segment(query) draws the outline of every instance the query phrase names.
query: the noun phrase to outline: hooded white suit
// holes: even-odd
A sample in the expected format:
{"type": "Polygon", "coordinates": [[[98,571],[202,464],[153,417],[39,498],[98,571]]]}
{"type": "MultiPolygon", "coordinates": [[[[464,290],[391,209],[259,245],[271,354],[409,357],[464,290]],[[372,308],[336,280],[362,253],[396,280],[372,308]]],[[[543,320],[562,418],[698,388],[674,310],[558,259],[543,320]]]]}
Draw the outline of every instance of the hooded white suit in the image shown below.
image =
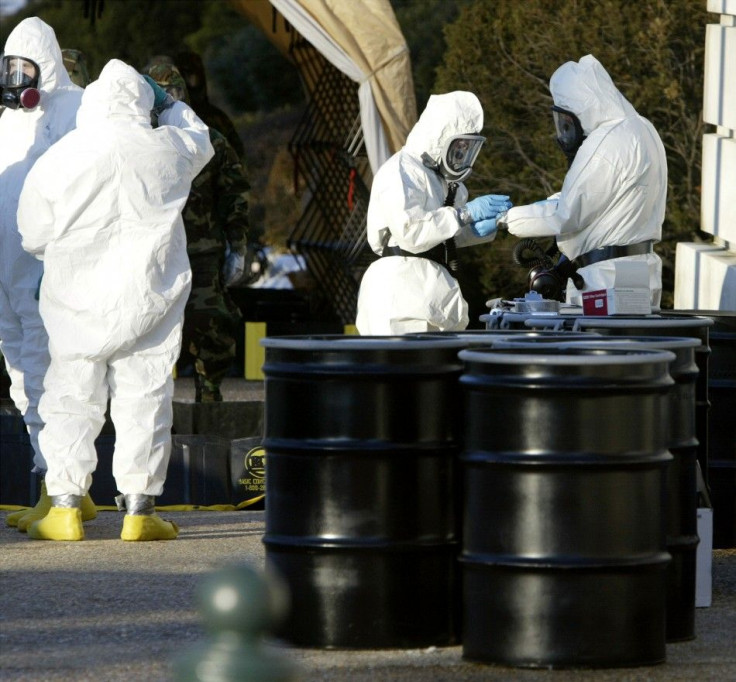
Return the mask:
{"type": "MultiPolygon", "coordinates": [[[[623,246],[661,239],[661,228],[665,212],[667,185],[667,163],[664,147],[658,134],[650,122],[638,114],[616,87],[604,67],[590,54],[576,62],[568,62],[559,67],[550,80],[550,89],[555,105],[577,115],[586,136],[567,173],[560,193],[549,201],[515,207],[508,211],[507,221],[509,232],[522,238],[555,236],[560,251],[571,260],[592,250],[607,246],[623,246]]],[[[615,261],[644,261],[649,267],[652,306],[658,308],[661,296],[661,260],[656,254],[651,253],[601,261],[577,270],[586,283],[583,292],[613,287],[615,272],[615,261]]],[[[581,292],[568,280],[567,302],[582,305],[581,292]]]]}
{"type": "Polygon", "coordinates": [[[45,462],[38,444],[38,434],[43,425],[38,413],[38,403],[43,391],[43,379],[49,363],[48,338],[39,313],[36,293],[43,270],[43,264],[23,250],[16,220],[18,200],[26,175],[38,158],[54,143],[74,127],[76,114],[83,91],[69,79],[53,29],[34,16],[20,22],[9,35],[4,50],[5,54],[27,58],[35,62],[40,68],[40,104],[32,110],[6,108],[0,117],[0,345],[11,380],[11,397],[24,417],[34,450],[34,463],[37,470],[46,470],[45,462]]]}
{"type": "MultiPolygon", "coordinates": [[[[478,98],[473,93],[459,91],[430,97],[427,106],[408,136],[405,146],[380,167],[373,180],[367,218],[367,236],[370,247],[380,257],[384,246],[397,246],[412,253],[424,252],[454,237],[458,248],[493,240],[496,232],[486,237],[475,237],[469,225],[461,225],[454,207],[444,205],[448,190],[447,182],[440,174],[424,165],[421,157],[425,151],[434,160],[438,160],[448,139],[455,135],[479,133],[483,126],[483,110],[478,98]]],[[[382,257],[370,265],[362,278],[358,300],[356,326],[361,335],[383,335],[442,330],[462,330],[468,326],[468,306],[462,295],[459,284],[446,268],[427,258],[395,255],[382,257]]],[[[455,208],[466,205],[468,193],[464,184],[459,183],[454,203],[455,208]]]]}
{"type": "Polygon", "coordinates": [[[150,126],[153,90],[133,68],[112,59],[84,93],[75,130],[48,151],[30,171],[19,201],[18,220],[24,248],[46,262],[40,295],[40,312],[49,334],[50,363],[39,411],[46,424],[39,439],[49,462],[46,484],[49,495],[85,495],[97,462],[94,441],[103,426],[108,393],[117,436],[113,466],[117,487],[124,494],[161,495],[170,451],[173,385],[172,370],[179,353],[183,312],[192,282],[181,215],[193,179],[213,156],[207,128],[187,105],[179,101],[161,114],[157,130],[150,126]]]}

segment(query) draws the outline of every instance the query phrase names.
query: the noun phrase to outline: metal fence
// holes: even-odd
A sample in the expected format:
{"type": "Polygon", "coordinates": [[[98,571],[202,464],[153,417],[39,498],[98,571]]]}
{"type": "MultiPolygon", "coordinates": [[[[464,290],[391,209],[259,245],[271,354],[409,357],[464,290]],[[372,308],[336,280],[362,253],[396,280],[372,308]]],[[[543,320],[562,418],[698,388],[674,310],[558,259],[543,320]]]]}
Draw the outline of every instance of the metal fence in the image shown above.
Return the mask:
{"type": "Polygon", "coordinates": [[[296,35],[290,50],[309,97],[307,108],[290,142],[289,149],[295,163],[295,180],[300,191],[304,190],[305,204],[303,212],[287,241],[290,250],[304,258],[307,269],[316,285],[312,295],[312,314],[315,318],[339,320],[343,324],[353,324],[355,320],[358,289],[362,275],[374,256],[367,243],[365,230],[371,172],[365,149],[359,109],[358,85],[331,64],[305,39],[296,35]]]}

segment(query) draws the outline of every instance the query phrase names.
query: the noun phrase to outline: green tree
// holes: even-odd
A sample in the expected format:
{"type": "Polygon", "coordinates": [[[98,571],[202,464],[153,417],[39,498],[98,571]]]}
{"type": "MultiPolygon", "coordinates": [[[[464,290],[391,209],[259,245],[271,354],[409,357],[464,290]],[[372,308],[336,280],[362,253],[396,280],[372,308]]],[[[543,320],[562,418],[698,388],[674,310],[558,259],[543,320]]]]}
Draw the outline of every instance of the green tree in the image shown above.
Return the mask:
{"type": "Polygon", "coordinates": [[[180,47],[186,36],[196,31],[201,23],[202,15],[211,1],[189,0],[108,0],[103,4],[100,16],[90,17],[84,14],[85,5],[82,1],[44,0],[32,0],[23,10],[5,20],[0,31],[0,39],[3,44],[14,27],[23,19],[29,16],[37,16],[53,27],[61,47],[79,49],[86,54],[91,77],[95,80],[106,63],[113,58],[121,59],[135,68],[142,68],[153,55],[168,54],[180,47]]]}
{"type": "Polygon", "coordinates": [[[444,27],[454,21],[458,16],[461,8],[470,4],[473,0],[390,0],[408,47],[412,64],[412,71],[418,112],[423,110],[434,87],[437,68],[441,62],[446,49],[444,34],[444,27]]]}
{"type": "Polygon", "coordinates": [[[305,99],[296,69],[278,50],[258,28],[249,23],[248,19],[224,0],[211,0],[202,16],[201,29],[186,38],[187,46],[207,57],[207,64],[212,83],[234,112],[270,112],[285,106],[301,104],[305,99]]]}
{"type": "MultiPolygon", "coordinates": [[[[592,53],[602,62],[623,94],[657,128],[667,151],[669,175],[668,201],[662,241],[655,249],[663,260],[663,306],[671,306],[674,283],[674,253],[677,242],[701,239],[699,231],[702,106],[705,3],[688,0],[478,0],[464,9],[457,20],[446,28],[447,50],[436,81],[436,90],[468,89],[476,93],[484,106],[487,142],[469,182],[471,194],[491,191],[509,193],[517,206],[558,192],[568,164],[556,145],[550,111],[549,78],[560,64],[592,53]]],[[[515,237],[504,233],[487,249],[465,249],[462,254],[469,268],[477,273],[478,285],[485,296],[521,296],[526,290],[526,271],[511,263],[515,237]]]]}

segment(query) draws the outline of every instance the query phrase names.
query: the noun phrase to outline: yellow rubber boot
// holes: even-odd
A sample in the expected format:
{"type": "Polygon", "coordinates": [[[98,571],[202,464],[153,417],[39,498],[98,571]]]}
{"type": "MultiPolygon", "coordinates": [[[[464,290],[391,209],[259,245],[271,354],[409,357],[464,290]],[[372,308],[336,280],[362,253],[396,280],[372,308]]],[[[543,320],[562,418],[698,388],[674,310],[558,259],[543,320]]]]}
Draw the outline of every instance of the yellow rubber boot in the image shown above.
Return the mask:
{"type": "Polygon", "coordinates": [[[42,481],[39,499],[34,507],[17,511],[7,516],[6,521],[7,525],[13,527],[17,527],[21,532],[25,532],[29,524],[34,521],[39,520],[45,516],[51,507],[51,500],[47,493],[45,482],[42,481]],[[27,517],[28,521],[24,521],[27,517]]]}
{"type": "MultiPolygon", "coordinates": [[[[34,508],[25,511],[24,515],[20,517],[17,523],[18,530],[25,533],[32,523],[45,517],[51,507],[51,499],[46,493],[45,484],[42,484],[42,496],[45,496],[46,502],[45,506],[41,506],[41,498],[34,508]]],[[[97,508],[88,493],[82,498],[81,507],[81,517],[83,522],[95,519],[97,515],[97,508]]]]}
{"type": "Polygon", "coordinates": [[[179,527],[175,523],[163,519],[156,514],[148,515],[129,515],[125,514],[123,526],[120,538],[125,541],[143,541],[172,540],[178,536],[179,527]]]}
{"type": "Polygon", "coordinates": [[[97,516],[97,508],[95,504],[89,494],[88,492],[82,499],[81,504],[81,514],[83,522],[89,521],[95,519],[97,516]]]}
{"type": "Polygon", "coordinates": [[[32,523],[27,529],[28,537],[37,540],[73,541],[79,541],[84,539],[81,510],[75,507],[56,507],[52,506],[45,517],[32,523]]]}

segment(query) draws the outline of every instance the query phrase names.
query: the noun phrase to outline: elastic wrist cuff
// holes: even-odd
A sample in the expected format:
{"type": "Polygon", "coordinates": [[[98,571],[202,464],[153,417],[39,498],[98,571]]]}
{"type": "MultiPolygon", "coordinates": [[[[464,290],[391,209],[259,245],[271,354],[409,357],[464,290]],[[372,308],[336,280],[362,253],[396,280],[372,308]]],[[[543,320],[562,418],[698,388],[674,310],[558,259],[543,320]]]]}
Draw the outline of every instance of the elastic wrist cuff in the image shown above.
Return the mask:
{"type": "Polygon", "coordinates": [[[463,225],[468,225],[474,222],[471,215],[466,206],[456,209],[457,215],[459,222],[463,225]]]}

